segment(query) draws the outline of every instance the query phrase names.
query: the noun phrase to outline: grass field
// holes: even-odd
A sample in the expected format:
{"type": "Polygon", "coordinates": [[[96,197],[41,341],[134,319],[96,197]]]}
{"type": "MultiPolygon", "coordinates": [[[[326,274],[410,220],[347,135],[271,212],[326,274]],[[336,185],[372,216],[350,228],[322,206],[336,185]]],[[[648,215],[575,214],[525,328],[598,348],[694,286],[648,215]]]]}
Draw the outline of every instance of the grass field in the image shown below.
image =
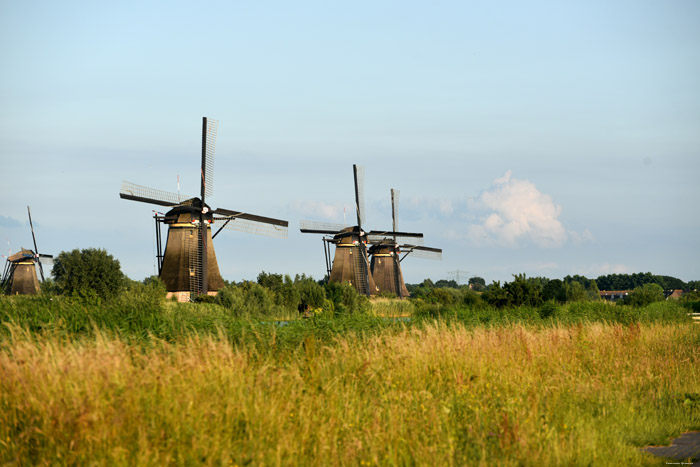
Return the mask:
{"type": "MultiPolygon", "coordinates": [[[[700,428],[700,326],[684,319],[628,319],[592,320],[538,320],[521,309],[519,319],[502,319],[486,324],[475,324],[462,316],[414,318],[412,322],[396,322],[375,316],[319,317],[280,327],[245,317],[228,320],[216,307],[160,307],[158,312],[138,314],[144,303],[118,317],[104,318],[96,308],[82,309],[94,317],[82,327],[79,314],[68,316],[71,307],[62,303],[39,318],[24,312],[21,304],[2,301],[3,332],[0,338],[0,463],[27,465],[56,464],[139,465],[407,465],[665,465],[664,461],[640,452],[640,446],[665,443],[682,432],[700,428]]],[[[638,316],[665,316],[660,304],[638,316]]],[[[381,314],[395,305],[385,303],[381,314]]],[[[576,313],[566,308],[561,317],[576,313]]]]}

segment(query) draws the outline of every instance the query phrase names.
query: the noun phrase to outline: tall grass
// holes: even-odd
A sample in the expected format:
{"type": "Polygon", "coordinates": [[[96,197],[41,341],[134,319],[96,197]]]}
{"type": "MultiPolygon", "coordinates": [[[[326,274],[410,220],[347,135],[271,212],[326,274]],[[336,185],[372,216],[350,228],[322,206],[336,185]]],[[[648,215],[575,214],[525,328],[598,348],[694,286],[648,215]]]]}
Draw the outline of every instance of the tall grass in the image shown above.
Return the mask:
{"type": "Polygon", "coordinates": [[[658,461],[638,449],[641,445],[662,443],[683,431],[700,428],[700,411],[696,397],[700,392],[700,326],[689,324],[583,324],[543,328],[520,325],[473,328],[442,322],[372,334],[349,332],[328,341],[313,335],[282,353],[268,353],[261,342],[231,345],[225,335],[191,335],[172,342],[152,338],[150,348],[134,346],[120,338],[95,332],[92,338],[65,339],[55,335],[40,339],[25,329],[9,326],[9,335],[0,343],[0,463],[37,464],[161,465],[177,464],[330,465],[418,464],[425,465],[656,465],[658,461]]]}

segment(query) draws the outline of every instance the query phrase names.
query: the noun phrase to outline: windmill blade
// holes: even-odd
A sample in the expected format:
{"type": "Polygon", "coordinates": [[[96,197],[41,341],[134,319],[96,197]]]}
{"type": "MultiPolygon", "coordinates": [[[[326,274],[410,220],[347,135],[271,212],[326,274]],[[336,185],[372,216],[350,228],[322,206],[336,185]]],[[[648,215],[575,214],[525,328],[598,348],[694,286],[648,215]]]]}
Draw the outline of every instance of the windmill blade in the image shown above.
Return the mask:
{"type": "MultiPolygon", "coordinates": [[[[34,246],[35,250],[34,250],[37,260],[38,258],[38,249],[32,222],[30,207],[28,206],[27,205],[28,214],[33,241],[34,246]]],[[[39,265],[40,274],[42,282],[45,280],[42,263],[40,261],[36,261],[40,264],[39,265]]]]}
{"type": "Polygon", "coordinates": [[[178,195],[178,194],[150,188],[134,184],[123,180],[120,192],[120,198],[141,202],[159,205],[169,207],[179,205],[192,205],[192,197],[178,195]],[[181,201],[182,198],[186,201],[181,201]]]}
{"type": "Polygon", "coordinates": [[[392,188],[391,191],[392,213],[392,227],[394,231],[398,231],[398,214],[399,194],[399,190],[397,190],[392,188]]]}
{"type": "Polygon", "coordinates": [[[405,244],[398,247],[406,253],[406,255],[410,255],[414,257],[437,260],[442,260],[442,249],[422,246],[410,244],[405,244]]]}
{"type": "Polygon", "coordinates": [[[310,233],[321,234],[336,235],[347,226],[342,224],[319,222],[302,220],[300,222],[300,231],[303,233],[310,233]]]}
{"type": "Polygon", "coordinates": [[[219,121],[203,117],[202,142],[202,157],[201,180],[201,197],[204,202],[205,196],[212,196],[214,183],[213,169],[215,148],[219,121]]]}
{"type": "Polygon", "coordinates": [[[215,218],[215,222],[224,222],[222,228],[276,238],[287,238],[288,227],[264,222],[260,222],[243,218],[229,217],[227,218],[215,218]]]}
{"type": "Polygon", "coordinates": [[[224,209],[219,208],[212,212],[223,217],[215,217],[216,222],[224,222],[224,228],[234,230],[277,238],[287,238],[288,226],[288,221],[287,221],[224,209]]]}
{"type": "Polygon", "coordinates": [[[391,241],[395,243],[405,243],[413,245],[423,245],[423,234],[421,233],[402,232],[392,231],[381,231],[373,230],[368,233],[368,242],[374,244],[386,241],[391,241]]]}
{"type": "Polygon", "coordinates": [[[234,211],[226,209],[219,208],[215,210],[212,213],[230,218],[242,219],[284,227],[288,227],[288,221],[256,215],[251,214],[242,212],[234,211]]]}
{"type": "Polygon", "coordinates": [[[395,243],[404,243],[414,245],[423,246],[423,238],[418,237],[395,235],[397,236],[389,235],[384,235],[368,234],[368,243],[375,244],[389,241],[395,243]]]}
{"type": "Polygon", "coordinates": [[[353,165],[354,180],[355,188],[355,194],[357,218],[358,226],[361,227],[361,225],[365,223],[365,213],[364,190],[364,166],[353,165]]]}

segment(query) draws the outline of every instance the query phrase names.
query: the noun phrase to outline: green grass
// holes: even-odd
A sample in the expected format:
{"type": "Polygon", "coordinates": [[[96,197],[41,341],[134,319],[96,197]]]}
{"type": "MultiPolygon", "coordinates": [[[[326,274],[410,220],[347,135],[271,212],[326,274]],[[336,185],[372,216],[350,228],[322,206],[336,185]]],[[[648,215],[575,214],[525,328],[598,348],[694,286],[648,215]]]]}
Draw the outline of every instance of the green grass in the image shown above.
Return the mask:
{"type": "Polygon", "coordinates": [[[145,292],[106,302],[91,302],[61,297],[1,297],[0,311],[0,464],[192,465],[406,465],[666,465],[638,449],[644,445],[663,444],[684,431],[700,429],[700,326],[689,321],[686,309],[668,301],[637,309],[593,302],[550,307],[505,309],[452,307],[409,301],[372,301],[370,312],[337,315],[327,312],[280,327],[270,315],[238,312],[215,304],[173,304],[145,292]],[[403,314],[412,307],[412,320],[400,321],[385,318],[403,314]]]}

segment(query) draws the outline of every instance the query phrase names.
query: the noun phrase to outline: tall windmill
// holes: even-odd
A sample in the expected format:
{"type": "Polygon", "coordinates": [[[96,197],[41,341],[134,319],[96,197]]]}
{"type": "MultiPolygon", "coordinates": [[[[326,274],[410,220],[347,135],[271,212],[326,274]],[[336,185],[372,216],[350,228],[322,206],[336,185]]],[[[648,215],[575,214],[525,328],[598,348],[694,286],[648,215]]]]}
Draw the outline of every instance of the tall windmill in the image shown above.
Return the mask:
{"type": "Polygon", "coordinates": [[[36,270],[38,264],[42,283],[45,279],[43,269],[43,262],[52,259],[53,255],[42,254],[38,253],[38,249],[32,221],[30,207],[27,206],[29,220],[34,246],[34,250],[30,250],[22,248],[21,251],[12,255],[8,255],[0,284],[0,288],[4,293],[15,294],[36,294],[40,292],[40,284],[37,277],[36,270]]]}
{"type": "Polygon", "coordinates": [[[349,283],[360,293],[368,296],[375,294],[379,291],[371,273],[367,248],[368,238],[383,238],[387,235],[391,235],[397,238],[408,238],[419,239],[423,235],[410,233],[374,231],[365,232],[362,226],[365,222],[364,191],[364,167],[353,165],[354,184],[357,225],[349,227],[341,224],[324,223],[304,220],[300,221],[300,229],[302,233],[324,234],[323,240],[326,265],[330,282],[349,283]],[[332,263],[330,257],[330,244],[335,245],[335,254],[332,263]]]}
{"type": "Polygon", "coordinates": [[[287,238],[288,221],[220,208],[212,210],[206,202],[206,197],[213,195],[213,163],[218,125],[218,121],[204,117],[202,128],[202,144],[200,197],[191,197],[140,186],[129,182],[123,182],[120,193],[121,198],[168,207],[172,208],[162,216],[158,212],[154,215],[157,231],[159,274],[169,292],[178,293],[178,298],[188,298],[193,299],[198,295],[218,290],[224,285],[218,266],[213,245],[213,239],[223,228],[280,238],[287,238]],[[160,250],[160,223],[168,225],[168,234],[164,255],[160,250]],[[212,235],[211,227],[215,223],[222,223],[221,227],[212,235]]]}
{"type": "Polygon", "coordinates": [[[399,191],[392,188],[391,193],[392,215],[392,231],[383,235],[370,235],[369,239],[372,244],[368,251],[371,256],[371,271],[379,292],[388,292],[396,294],[399,298],[406,297],[409,293],[405,285],[400,264],[408,255],[430,259],[442,259],[442,249],[427,247],[414,241],[399,245],[399,237],[394,233],[398,231],[398,213],[399,191]]]}

